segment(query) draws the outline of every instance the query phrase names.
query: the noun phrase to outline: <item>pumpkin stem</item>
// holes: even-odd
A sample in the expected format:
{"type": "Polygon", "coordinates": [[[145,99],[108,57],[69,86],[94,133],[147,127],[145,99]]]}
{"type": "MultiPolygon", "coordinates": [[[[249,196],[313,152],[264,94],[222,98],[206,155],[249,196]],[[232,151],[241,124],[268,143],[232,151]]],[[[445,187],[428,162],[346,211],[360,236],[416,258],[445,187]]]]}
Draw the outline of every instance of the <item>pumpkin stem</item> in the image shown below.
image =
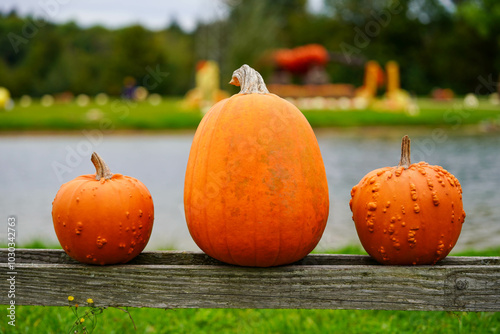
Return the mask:
{"type": "Polygon", "coordinates": [[[232,79],[229,83],[236,86],[241,86],[240,94],[250,94],[254,93],[263,94],[268,94],[269,92],[261,75],[255,70],[249,66],[245,64],[238,69],[233,72],[232,79]]]}
{"type": "Polygon", "coordinates": [[[91,160],[94,165],[96,169],[96,180],[101,180],[99,179],[103,178],[107,180],[111,179],[113,175],[110,170],[109,168],[101,157],[95,152],[94,151],[91,157],[91,160]]]}
{"type": "Polygon", "coordinates": [[[410,152],[410,138],[406,135],[402,138],[401,151],[401,158],[398,167],[402,166],[405,169],[409,169],[407,168],[411,165],[410,152]]]}

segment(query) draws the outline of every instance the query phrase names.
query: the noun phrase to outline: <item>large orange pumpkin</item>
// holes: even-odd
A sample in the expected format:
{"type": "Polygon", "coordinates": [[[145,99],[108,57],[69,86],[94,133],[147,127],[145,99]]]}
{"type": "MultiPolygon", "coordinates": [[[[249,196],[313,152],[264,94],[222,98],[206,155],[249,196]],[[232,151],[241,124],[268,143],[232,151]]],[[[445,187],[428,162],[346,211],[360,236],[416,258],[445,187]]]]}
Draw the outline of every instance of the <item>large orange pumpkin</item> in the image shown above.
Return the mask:
{"type": "Polygon", "coordinates": [[[119,174],[112,174],[107,166],[98,154],[93,153],[91,159],[96,168],[96,174],[80,176],[62,185],[53,202],[52,216],[56,234],[61,245],[67,254],[75,260],[85,263],[103,265],[107,264],[126,263],[138,255],[145,247],[150,237],[153,225],[154,215],[154,210],[152,198],[147,188],[137,179],[119,174]]]}
{"type": "Polygon", "coordinates": [[[357,232],[364,249],[380,263],[399,265],[433,264],[446,257],[458,240],[465,217],[462,202],[462,189],[458,180],[450,173],[439,166],[432,166],[424,162],[410,164],[410,139],[405,135],[402,142],[402,151],[401,160],[398,166],[381,168],[370,172],[357,185],[352,188],[350,204],[357,232]]]}
{"type": "Polygon", "coordinates": [[[292,104],[268,91],[259,73],[244,64],[240,69],[234,71],[231,83],[241,87],[241,92],[215,104],[202,120],[196,132],[191,149],[185,179],[184,207],[188,228],[195,242],[207,254],[223,262],[240,265],[266,267],[291,263],[302,258],[312,251],[319,241],[325,228],[329,210],[328,187],[323,161],[314,132],[301,112],[292,104]]]}

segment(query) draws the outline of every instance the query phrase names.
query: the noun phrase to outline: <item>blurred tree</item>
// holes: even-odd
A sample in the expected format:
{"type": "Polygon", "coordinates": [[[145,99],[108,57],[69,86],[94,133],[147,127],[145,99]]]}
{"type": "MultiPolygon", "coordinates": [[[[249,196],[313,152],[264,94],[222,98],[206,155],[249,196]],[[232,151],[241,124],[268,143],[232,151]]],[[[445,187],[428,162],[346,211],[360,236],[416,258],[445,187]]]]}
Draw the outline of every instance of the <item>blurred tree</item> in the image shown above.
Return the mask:
{"type": "Polygon", "coordinates": [[[148,73],[148,68],[155,68],[164,64],[165,59],[159,44],[159,40],[154,38],[152,33],[141,26],[137,25],[118,30],[114,36],[113,43],[112,53],[110,57],[111,63],[107,65],[110,66],[110,75],[113,80],[122,84],[125,76],[131,76],[135,78],[140,86],[144,84],[144,79],[148,73]]]}
{"type": "Polygon", "coordinates": [[[11,79],[14,79],[11,83],[12,91],[17,94],[31,94],[38,95],[53,91],[53,87],[47,86],[45,80],[48,74],[52,70],[60,55],[63,47],[61,41],[58,37],[57,28],[54,24],[47,23],[42,29],[38,30],[34,37],[27,43],[28,50],[26,55],[18,64],[18,66],[13,67],[11,73],[11,79]]]}
{"type": "Polygon", "coordinates": [[[263,54],[267,51],[277,47],[281,44],[279,40],[280,33],[283,27],[282,25],[284,12],[279,4],[268,1],[260,0],[247,0],[232,8],[227,23],[228,43],[226,47],[226,52],[227,58],[224,64],[221,68],[222,77],[226,79],[231,77],[232,72],[244,64],[251,64],[255,67],[263,54]]]}
{"type": "Polygon", "coordinates": [[[497,1],[491,0],[481,0],[488,3],[482,7],[478,5],[482,1],[462,0],[458,6],[458,14],[455,7],[445,6],[441,0],[402,0],[398,1],[384,0],[325,0],[326,7],[331,18],[340,23],[347,32],[337,47],[345,56],[362,55],[367,59],[373,59],[383,63],[393,59],[401,64],[401,81],[403,87],[418,94],[427,94],[434,86],[449,87],[459,93],[474,91],[478,76],[482,73],[490,73],[494,71],[492,64],[498,64],[498,40],[483,38],[479,31],[487,31],[498,39],[499,34],[495,32],[500,21],[497,1]],[[482,20],[490,23],[487,28],[477,28],[477,23],[482,20]],[[460,16],[462,11],[467,12],[468,21],[460,16]],[[467,9],[461,11],[462,5],[467,9]],[[476,10],[470,10],[471,5],[476,10]]]}
{"type": "MultiPolygon", "coordinates": [[[[223,70],[226,71],[226,64],[228,57],[227,51],[228,45],[228,38],[231,34],[231,26],[224,20],[220,19],[210,23],[200,23],[194,33],[194,49],[196,61],[203,60],[215,60],[223,70]]],[[[194,68],[193,69],[191,76],[194,80],[194,68]]],[[[192,83],[194,87],[194,81],[192,83]]]]}
{"type": "Polygon", "coordinates": [[[189,34],[183,31],[174,20],[173,23],[166,29],[155,34],[155,40],[162,52],[164,61],[161,65],[161,71],[169,74],[165,77],[162,77],[162,81],[158,83],[158,87],[152,90],[162,94],[177,95],[183,95],[192,87],[192,77],[194,77],[194,70],[195,54],[193,44],[193,37],[189,34]]]}
{"type": "Polygon", "coordinates": [[[0,16],[1,23],[0,26],[0,42],[1,58],[7,66],[15,66],[24,58],[28,52],[28,47],[20,47],[22,46],[26,46],[27,39],[23,37],[23,27],[25,23],[22,19],[18,17],[15,11],[14,11],[6,15],[0,16]],[[17,48],[13,45],[17,40],[21,44],[17,48]]]}
{"type": "MultiPolygon", "coordinates": [[[[456,0],[449,2],[438,0],[324,0],[324,12],[314,14],[307,11],[307,0],[223,0],[221,14],[212,22],[200,23],[193,32],[184,32],[174,20],[169,20],[170,25],[161,31],[151,31],[137,25],[115,30],[99,27],[82,28],[73,22],[57,25],[27,17],[19,17],[15,11],[0,14],[0,86],[7,86],[15,97],[25,94],[38,95],[66,91],[91,94],[102,92],[115,95],[120,94],[124,77],[133,76],[140,85],[148,84],[151,91],[163,94],[182,95],[193,86],[195,63],[202,59],[216,60],[221,68],[221,81],[223,89],[230,89],[227,83],[234,69],[246,62],[262,71],[265,77],[272,69],[272,63],[268,62],[270,51],[279,48],[289,48],[311,43],[320,43],[332,52],[332,61],[326,68],[333,81],[360,85],[363,77],[363,61],[373,59],[383,64],[389,60],[395,60],[400,64],[402,87],[418,94],[427,94],[435,87],[448,87],[461,94],[475,91],[479,85],[498,77],[500,70],[500,2],[496,0],[456,0]]],[[[488,93],[491,89],[484,90],[480,93],[488,93]]]]}
{"type": "MultiPolygon", "coordinates": [[[[474,65],[476,78],[475,82],[483,81],[488,77],[498,78],[500,71],[500,2],[496,0],[463,0],[458,3],[456,8],[457,14],[457,25],[467,32],[473,39],[474,44],[470,46],[470,50],[462,50],[474,65]]],[[[496,89],[490,86],[487,90],[482,90],[482,93],[492,92],[496,89]]]]}

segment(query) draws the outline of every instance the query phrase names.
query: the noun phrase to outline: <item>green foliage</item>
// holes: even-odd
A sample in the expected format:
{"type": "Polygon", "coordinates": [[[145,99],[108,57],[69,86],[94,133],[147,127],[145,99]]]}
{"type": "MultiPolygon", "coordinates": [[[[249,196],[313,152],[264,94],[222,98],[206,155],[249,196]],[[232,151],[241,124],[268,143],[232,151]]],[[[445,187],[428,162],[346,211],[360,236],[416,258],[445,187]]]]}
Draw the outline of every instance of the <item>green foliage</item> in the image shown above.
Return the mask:
{"type": "MultiPolygon", "coordinates": [[[[86,299],[86,305],[81,305],[82,301],[78,304],[79,302],[72,296],[68,296],[69,307],[73,314],[73,322],[67,334],[90,334],[95,332],[96,328],[100,329],[98,325],[98,319],[107,307],[96,306],[92,298],[86,299]],[[86,307],[80,307],[82,306],[88,306],[86,307]]],[[[124,308],[115,307],[114,309],[120,310],[128,315],[135,331],[137,329],[134,321],[128,309],[124,308]]]]}
{"type": "MultiPolygon", "coordinates": [[[[84,29],[71,22],[59,25],[34,19],[30,17],[22,18],[15,13],[0,13],[0,86],[7,86],[15,97],[25,94],[36,96],[67,91],[90,94],[104,92],[115,96],[120,94],[125,76],[133,76],[139,85],[144,85],[150,69],[158,67],[169,75],[153,85],[149,90],[165,95],[182,95],[193,86],[196,61],[203,59],[217,60],[221,68],[221,83],[227,83],[232,72],[243,63],[251,64],[267,78],[275,68],[270,57],[272,50],[279,48],[289,48],[310,43],[321,43],[333,54],[333,60],[326,68],[333,82],[349,83],[360,86],[363,79],[363,63],[372,58],[383,65],[390,59],[400,63],[402,88],[419,95],[427,94],[435,87],[450,88],[460,94],[477,91],[483,79],[492,76],[496,82],[500,71],[500,3],[495,0],[466,0],[450,3],[438,0],[340,0],[326,0],[324,13],[308,13],[305,0],[290,0],[268,1],[261,0],[233,1],[227,0],[217,6],[225,6],[228,14],[208,23],[200,23],[193,32],[184,32],[175,22],[161,31],[151,31],[137,25],[114,30],[97,26],[84,29]]],[[[491,86],[480,94],[492,93],[498,86],[491,86]]],[[[233,93],[234,88],[223,87],[233,93]]]]}
{"type": "Polygon", "coordinates": [[[41,26],[31,18],[21,18],[14,14],[7,16],[0,15],[0,86],[8,87],[14,97],[24,94],[38,96],[69,91],[75,94],[85,93],[93,95],[102,92],[112,95],[120,95],[125,77],[130,76],[134,78],[138,85],[147,86],[148,90],[164,94],[184,94],[190,87],[189,77],[193,67],[193,57],[188,56],[191,52],[191,36],[175,28],[154,32],[137,25],[115,30],[111,30],[98,26],[84,29],[71,22],[58,26],[51,23],[45,23],[41,26]],[[169,75],[159,81],[147,80],[151,70],[158,68],[169,75]],[[24,32],[28,23],[33,25],[35,32],[27,36],[24,32]]]}

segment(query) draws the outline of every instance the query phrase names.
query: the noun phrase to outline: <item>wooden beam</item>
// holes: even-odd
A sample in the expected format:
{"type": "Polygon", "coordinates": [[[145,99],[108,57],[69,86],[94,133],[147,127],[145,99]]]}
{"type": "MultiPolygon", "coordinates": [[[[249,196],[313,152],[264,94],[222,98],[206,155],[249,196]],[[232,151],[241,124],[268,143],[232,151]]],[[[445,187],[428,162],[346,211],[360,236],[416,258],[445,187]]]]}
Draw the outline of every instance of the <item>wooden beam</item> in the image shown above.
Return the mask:
{"type": "MultiPolygon", "coordinates": [[[[61,250],[17,249],[15,253],[15,305],[67,306],[70,295],[75,297],[75,301],[84,306],[87,298],[92,298],[97,306],[118,306],[166,308],[266,308],[421,310],[474,311],[500,311],[500,257],[449,257],[434,266],[385,266],[377,264],[367,256],[314,254],[292,265],[269,268],[249,268],[227,265],[213,259],[202,253],[173,251],[145,252],[126,265],[98,266],[80,264],[71,259],[61,250]]],[[[7,249],[0,249],[0,278],[4,283],[9,278],[7,261],[8,253],[7,249]]],[[[0,304],[8,304],[10,300],[5,292],[0,295],[0,304]]]]}

